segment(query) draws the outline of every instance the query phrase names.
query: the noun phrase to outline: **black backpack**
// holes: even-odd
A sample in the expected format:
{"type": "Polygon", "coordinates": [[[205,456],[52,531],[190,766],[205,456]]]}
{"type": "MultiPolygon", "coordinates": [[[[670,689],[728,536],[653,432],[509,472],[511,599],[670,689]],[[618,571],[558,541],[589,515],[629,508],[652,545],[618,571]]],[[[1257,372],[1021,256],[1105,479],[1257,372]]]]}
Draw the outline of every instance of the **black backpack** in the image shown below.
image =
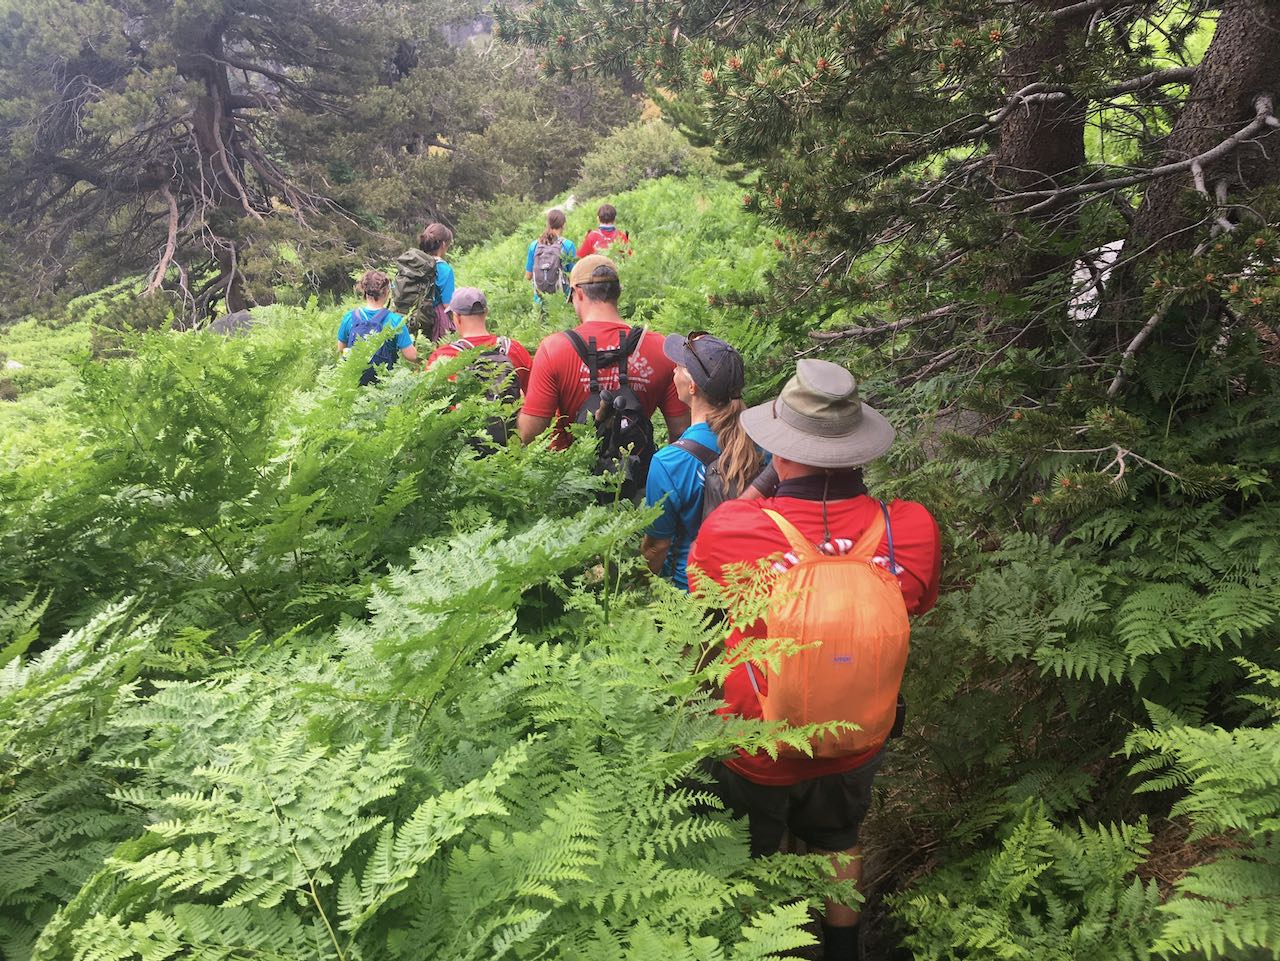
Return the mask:
{"type": "MultiPolygon", "coordinates": [[[[643,495],[650,462],[655,451],[652,423],[635,392],[629,384],[628,361],[644,336],[644,328],[625,329],[616,348],[599,349],[594,337],[585,342],[575,330],[565,332],[589,372],[589,396],[577,413],[575,423],[595,423],[597,442],[596,473],[621,475],[621,496],[637,502],[643,495]],[[620,383],[616,390],[601,390],[598,372],[609,367],[617,367],[620,383]]],[[[601,493],[601,503],[612,500],[612,495],[601,493]]]]}
{"type": "MultiPolygon", "coordinates": [[[[488,400],[511,404],[517,403],[522,396],[513,361],[510,356],[511,340],[506,337],[498,337],[494,346],[480,354],[476,361],[466,368],[483,378],[489,384],[484,394],[488,400]]],[[[489,441],[474,437],[470,442],[472,447],[483,455],[493,452],[494,448],[506,447],[514,429],[514,414],[506,417],[496,416],[490,418],[485,428],[489,441]]],[[[463,338],[459,338],[449,345],[460,351],[475,350],[478,346],[463,338]]]]}

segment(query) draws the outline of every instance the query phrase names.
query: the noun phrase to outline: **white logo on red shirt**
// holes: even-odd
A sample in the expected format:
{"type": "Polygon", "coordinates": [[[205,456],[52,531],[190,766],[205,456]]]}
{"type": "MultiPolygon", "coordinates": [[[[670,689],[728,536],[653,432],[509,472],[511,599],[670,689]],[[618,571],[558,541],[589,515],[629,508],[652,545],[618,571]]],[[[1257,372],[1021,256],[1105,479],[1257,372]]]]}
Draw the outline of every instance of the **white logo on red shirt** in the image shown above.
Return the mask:
{"type": "MultiPolygon", "coordinates": [[[[646,389],[655,381],[655,371],[650,361],[638,352],[631,355],[628,365],[628,378],[634,388],[646,389]]],[[[602,389],[617,389],[620,381],[617,367],[599,369],[598,380],[602,389]]],[[[590,390],[590,371],[586,364],[579,362],[579,383],[584,390],[590,390]]]]}

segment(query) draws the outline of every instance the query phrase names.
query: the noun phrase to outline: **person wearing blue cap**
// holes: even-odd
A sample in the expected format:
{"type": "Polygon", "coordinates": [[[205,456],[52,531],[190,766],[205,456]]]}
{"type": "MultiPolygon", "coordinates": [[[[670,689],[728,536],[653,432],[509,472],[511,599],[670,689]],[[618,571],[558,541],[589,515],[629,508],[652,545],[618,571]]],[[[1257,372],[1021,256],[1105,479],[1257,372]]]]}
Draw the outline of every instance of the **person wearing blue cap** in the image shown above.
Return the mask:
{"type": "Polygon", "coordinates": [[[741,398],[744,381],[744,365],[740,355],[727,341],[698,330],[687,335],[671,334],[664,341],[664,353],[675,365],[674,383],[679,399],[690,407],[691,425],[676,442],[655,453],[646,483],[646,504],[661,505],[662,513],[646,532],[641,549],[651,571],[667,578],[682,589],[688,589],[686,566],[689,550],[705,516],[722,501],[744,492],[761,470],[764,456],[737,423],[744,408],[741,398]]]}

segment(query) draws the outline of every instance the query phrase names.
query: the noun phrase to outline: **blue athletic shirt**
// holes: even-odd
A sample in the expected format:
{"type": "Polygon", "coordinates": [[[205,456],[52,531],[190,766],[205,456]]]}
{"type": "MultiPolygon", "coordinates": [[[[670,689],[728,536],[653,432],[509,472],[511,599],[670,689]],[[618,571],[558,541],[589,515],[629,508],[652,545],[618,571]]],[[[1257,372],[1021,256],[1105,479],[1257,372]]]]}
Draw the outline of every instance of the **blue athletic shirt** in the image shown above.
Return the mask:
{"type": "MultiPolygon", "coordinates": [[[[395,330],[395,346],[399,351],[413,345],[413,338],[406,325],[403,315],[392,312],[387,315],[383,325],[383,330],[390,328],[395,330]]],[[[343,317],[337,332],[337,340],[343,344],[347,345],[358,312],[367,318],[375,314],[376,310],[366,307],[361,307],[347,311],[343,317]]]]}
{"type": "Polygon", "coordinates": [[[436,270],[437,298],[434,302],[436,304],[449,305],[455,291],[455,274],[452,266],[442,259],[437,259],[436,270]]]}
{"type": "MultiPolygon", "coordinates": [[[[701,524],[702,498],[706,469],[694,454],[669,444],[657,452],[651,461],[646,488],[646,503],[651,506],[661,502],[664,513],[648,528],[647,535],[658,540],[671,540],[671,547],[661,573],[682,589],[688,589],[686,567],[689,550],[701,524]]],[[[718,436],[703,422],[693,425],[681,436],[719,453],[718,436]]]]}

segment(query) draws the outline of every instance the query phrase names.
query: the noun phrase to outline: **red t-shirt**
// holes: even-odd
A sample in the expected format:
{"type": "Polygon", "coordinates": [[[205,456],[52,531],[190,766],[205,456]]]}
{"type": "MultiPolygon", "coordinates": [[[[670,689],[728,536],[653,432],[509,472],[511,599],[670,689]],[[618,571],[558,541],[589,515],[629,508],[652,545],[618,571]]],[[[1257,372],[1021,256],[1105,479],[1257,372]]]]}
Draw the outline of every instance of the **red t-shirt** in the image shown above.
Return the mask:
{"type": "MultiPolygon", "coordinates": [[[[552,443],[554,449],[565,449],[573,440],[566,428],[590,395],[589,370],[564,332],[557,332],[544,339],[536,351],[523,411],[532,417],[557,417],[552,443]]],[[[688,414],[688,407],[679,400],[674,383],[675,364],[665,356],[663,349],[664,336],[650,331],[645,333],[629,360],[628,367],[629,382],[649,418],[660,408],[666,418],[688,414]]],[[[629,328],[625,323],[611,321],[591,321],[574,328],[586,343],[594,336],[600,349],[617,347],[621,337],[629,328]]],[[[617,367],[610,367],[599,370],[599,385],[605,389],[618,389],[619,380],[617,367]]]]}
{"type": "MultiPolygon", "coordinates": [[[[526,348],[513,339],[507,338],[511,341],[508,356],[512,362],[522,393],[528,393],[532,360],[526,348]]],[[[427,367],[429,368],[439,360],[457,356],[462,351],[451,342],[438,347],[428,356],[427,367]]],[[[497,344],[500,335],[490,333],[466,338],[475,347],[491,347],[497,344]]]]}
{"type": "Polygon", "coordinates": [[[629,238],[626,232],[617,229],[607,230],[602,227],[598,227],[588,232],[578,250],[577,255],[579,259],[584,258],[594,253],[600,253],[607,249],[612,243],[619,242],[623,246],[629,247],[629,238]]]}
{"type": "MultiPolygon", "coordinates": [[[[727,501],[704,520],[688,558],[689,584],[693,591],[704,577],[724,585],[723,568],[736,563],[754,564],[760,559],[789,551],[788,539],[763,512],[767,507],[781,514],[815,544],[823,540],[822,500],[788,495],[788,485],[782,485],[779,496],[748,501],[727,501]]],[[[938,595],[941,563],[940,536],[936,521],[921,504],[896,499],[888,504],[895,560],[908,614],[920,614],[934,607],[938,595]]],[[[784,785],[854,769],[869,760],[879,749],[879,745],[864,753],[832,759],[782,757],[775,761],[763,753],[752,755],[742,752],[725,763],[748,779],[761,784],[784,785]]],[[[880,509],[879,502],[864,494],[847,499],[826,502],[831,536],[857,540],[880,509]]],[[[724,687],[725,707],[720,711],[751,718],[763,716],[744,664],[737,666],[726,679],[724,687]]],[[[765,624],[759,620],[750,625],[734,627],[726,642],[730,650],[747,637],[765,637],[765,624]]],[[[887,535],[876,550],[876,558],[888,556],[887,535]]]]}

